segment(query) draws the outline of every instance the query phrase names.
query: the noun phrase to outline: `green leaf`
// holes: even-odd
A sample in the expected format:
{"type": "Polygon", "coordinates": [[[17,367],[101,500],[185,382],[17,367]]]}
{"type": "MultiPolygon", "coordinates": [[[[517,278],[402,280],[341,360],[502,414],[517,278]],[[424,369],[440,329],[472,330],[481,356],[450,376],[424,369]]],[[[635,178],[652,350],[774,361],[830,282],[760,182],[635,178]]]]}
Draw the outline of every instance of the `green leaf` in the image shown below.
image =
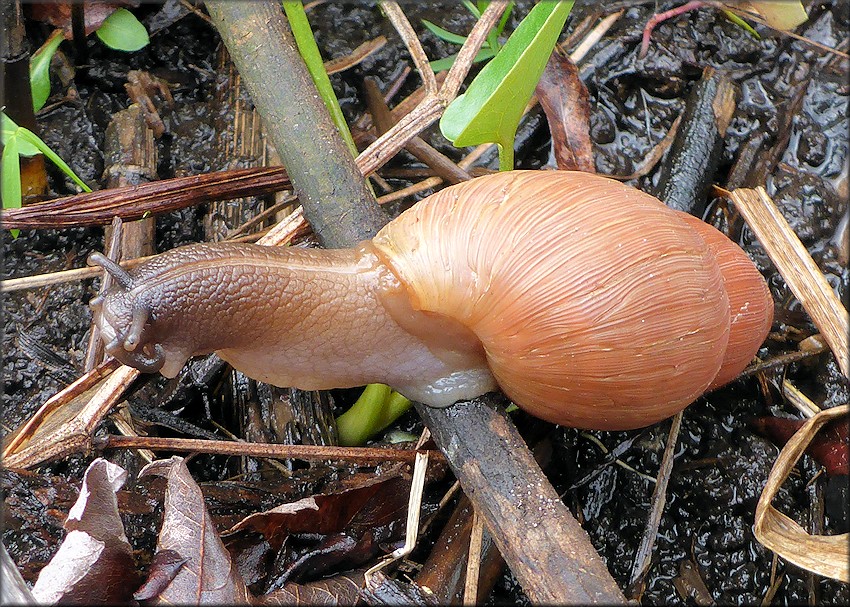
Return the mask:
{"type": "Polygon", "coordinates": [[[495,28],[495,30],[497,37],[501,35],[512,12],[515,5],[515,0],[510,0],[498,24],[495,28]]]}
{"type": "Polygon", "coordinates": [[[746,31],[759,40],[761,39],[758,33],[747,22],[737,15],[725,9],[721,9],[725,16],[733,23],[744,29],[746,31]]]}
{"type": "Polygon", "coordinates": [[[469,0],[461,0],[463,5],[474,15],[476,19],[480,19],[483,9],[480,9],[474,4],[469,0]]]}
{"type": "Polygon", "coordinates": [[[427,20],[423,19],[421,20],[423,25],[436,36],[441,39],[451,43],[461,45],[465,43],[467,37],[456,34],[441,27],[427,20]]]}
{"type": "Polygon", "coordinates": [[[18,132],[18,136],[22,141],[26,141],[34,146],[57,166],[87,193],[92,191],[57,154],[51,149],[36,135],[29,130],[23,127],[19,127],[18,132]]]}
{"type": "Polygon", "coordinates": [[[572,1],[557,2],[541,1],[526,16],[493,60],[487,64],[469,86],[466,92],[454,100],[446,109],[440,121],[442,134],[457,147],[471,146],[487,142],[497,143],[500,147],[500,170],[513,169],[513,142],[519,121],[541,75],[573,5],[572,1]]]}
{"type": "Polygon", "coordinates": [[[16,137],[11,137],[4,142],[4,147],[0,161],[0,170],[3,174],[0,178],[0,196],[2,196],[2,202],[3,208],[17,208],[21,207],[22,197],[21,187],[20,164],[18,152],[18,141],[16,137]]]}
{"type": "MultiPolygon", "coordinates": [[[[450,69],[457,58],[457,53],[456,53],[444,58],[430,62],[433,71],[436,72],[442,71],[450,69]]],[[[472,63],[477,63],[491,58],[497,54],[496,50],[486,47],[487,48],[482,48],[474,58],[472,63]]]]}
{"type": "Polygon", "coordinates": [[[337,432],[340,445],[347,446],[362,445],[373,436],[391,424],[412,406],[411,401],[384,384],[371,384],[366,387],[361,395],[351,408],[337,418],[337,432]]]}
{"type": "Polygon", "coordinates": [[[5,146],[9,139],[14,138],[18,139],[17,143],[18,147],[17,154],[20,156],[30,157],[41,153],[36,147],[25,141],[21,141],[18,137],[18,131],[20,127],[3,112],[0,115],[0,123],[2,123],[2,128],[0,131],[0,140],[5,146]]]}
{"type": "Polygon", "coordinates": [[[131,13],[127,9],[120,8],[113,12],[96,31],[97,36],[106,45],[116,50],[131,52],[138,50],[149,44],[149,36],[143,24],[131,13]]]}
{"type": "Polygon", "coordinates": [[[359,154],[342,110],[324,66],[323,60],[301,0],[283,0],[282,5],[301,56],[304,61],[319,94],[328,110],[332,120],[344,142],[355,157],[359,154]]]}
{"type": "Polygon", "coordinates": [[[61,43],[64,39],[61,30],[55,30],[48,39],[31,57],[29,69],[33,106],[34,112],[40,110],[44,105],[50,94],[50,84],[49,69],[52,58],[61,43]]]}

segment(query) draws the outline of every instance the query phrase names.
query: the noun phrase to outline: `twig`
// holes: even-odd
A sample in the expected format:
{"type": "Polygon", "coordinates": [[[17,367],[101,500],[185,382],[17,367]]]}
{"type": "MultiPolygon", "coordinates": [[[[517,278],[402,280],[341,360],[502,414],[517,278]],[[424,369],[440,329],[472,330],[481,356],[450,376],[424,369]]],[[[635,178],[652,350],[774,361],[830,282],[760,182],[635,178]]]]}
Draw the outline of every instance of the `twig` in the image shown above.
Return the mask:
{"type": "Polygon", "coordinates": [[[380,137],[358,156],[357,163],[364,175],[368,175],[380,168],[400,150],[408,141],[440,117],[443,111],[456,96],[472,64],[473,59],[480,49],[488,34],[506,8],[506,2],[491,2],[469,34],[443,84],[435,94],[426,94],[425,99],[412,111],[401,119],[395,126],[380,137]]]}
{"type": "Polygon", "coordinates": [[[136,185],[75,195],[13,209],[2,209],[0,220],[6,229],[51,228],[108,225],[116,215],[126,221],[179,209],[213,200],[227,200],[248,195],[260,195],[279,191],[291,186],[285,169],[281,167],[241,169],[169,179],[136,185]]]}
{"type": "MultiPolygon", "coordinates": [[[[95,439],[94,447],[99,450],[137,448],[166,451],[286,459],[297,459],[307,461],[325,461],[329,460],[344,461],[362,465],[372,465],[385,462],[398,462],[413,463],[419,451],[371,447],[345,447],[314,445],[290,445],[271,443],[257,443],[238,441],[152,437],[136,437],[110,435],[95,439]]],[[[427,452],[432,462],[446,462],[441,452],[431,450],[427,452]]]]}
{"type": "Polygon", "coordinates": [[[679,412],[673,417],[672,422],[654,490],[651,498],[652,506],[645,530],[633,564],[629,586],[633,589],[642,582],[650,567],[652,551],[666,502],[666,492],[674,460],[675,448],[680,430],[683,413],[679,412]]]}
{"type": "Polygon", "coordinates": [[[386,15],[400,36],[411,55],[413,61],[423,80],[426,95],[432,96],[438,93],[436,78],[420,41],[404,13],[396,2],[391,0],[382,0],[380,4],[386,15]]]}
{"type": "Polygon", "coordinates": [[[474,605],[478,604],[478,586],[482,549],[483,532],[484,528],[482,518],[473,510],[472,530],[469,543],[463,605],[474,605]]]}

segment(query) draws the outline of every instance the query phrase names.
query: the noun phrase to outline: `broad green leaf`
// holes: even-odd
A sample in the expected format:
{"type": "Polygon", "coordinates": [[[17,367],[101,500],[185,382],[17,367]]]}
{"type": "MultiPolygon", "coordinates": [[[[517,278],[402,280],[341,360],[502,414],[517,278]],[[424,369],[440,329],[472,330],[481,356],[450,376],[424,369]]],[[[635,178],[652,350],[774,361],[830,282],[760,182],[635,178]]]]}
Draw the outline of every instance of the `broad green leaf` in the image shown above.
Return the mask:
{"type": "MultiPolygon", "coordinates": [[[[430,62],[431,67],[434,72],[438,72],[450,69],[457,58],[457,53],[456,53],[444,58],[430,62]]],[[[473,63],[477,63],[491,58],[496,55],[497,51],[488,47],[486,47],[481,49],[473,59],[473,63]]]]}
{"type": "Polygon", "coordinates": [[[513,169],[513,142],[519,121],[541,75],[573,5],[572,1],[557,2],[541,1],[525,17],[497,55],[484,67],[465,92],[453,101],[446,109],[440,121],[442,134],[457,147],[471,146],[487,142],[497,143],[500,147],[500,170],[513,169]]]}
{"type": "Polygon", "coordinates": [[[97,36],[105,44],[113,49],[130,52],[138,50],[149,44],[149,36],[143,24],[131,13],[127,9],[120,8],[113,12],[96,31],[97,36]]]}
{"type": "Polygon", "coordinates": [[[50,94],[50,84],[49,69],[52,58],[61,43],[64,39],[61,30],[55,30],[44,44],[31,56],[29,68],[33,107],[36,112],[43,107],[50,94]]]}
{"type": "Polygon", "coordinates": [[[447,30],[427,20],[423,19],[421,20],[423,25],[437,37],[451,43],[461,45],[465,43],[466,37],[447,30]]]}
{"type": "Polygon", "coordinates": [[[5,141],[1,159],[0,160],[0,171],[2,171],[2,177],[0,177],[0,192],[3,208],[19,208],[21,205],[22,194],[21,187],[20,164],[18,152],[18,142],[16,137],[11,137],[5,141]]]}
{"type": "Polygon", "coordinates": [[[2,124],[2,129],[0,132],[0,138],[5,146],[9,139],[14,138],[18,139],[17,144],[17,152],[18,156],[30,157],[41,153],[36,147],[25,141],[21,141],[18,137],[19,126],[13,121],[4,112],[0,114],[0,121],[2,124]]]}

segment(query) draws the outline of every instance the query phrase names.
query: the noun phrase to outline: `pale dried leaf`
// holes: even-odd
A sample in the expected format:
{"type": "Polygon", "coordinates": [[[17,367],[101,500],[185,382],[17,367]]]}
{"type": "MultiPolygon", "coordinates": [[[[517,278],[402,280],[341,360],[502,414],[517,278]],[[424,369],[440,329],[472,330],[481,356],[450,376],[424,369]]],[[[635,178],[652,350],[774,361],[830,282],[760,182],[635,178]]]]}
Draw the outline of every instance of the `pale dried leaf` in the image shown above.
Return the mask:
{"type": "Polygon", "coordinates": [[[755,189],[738,188],[731,193],[730,197],[766,251],[788,286],[800,302],[831,348],[844,375],[850,377],[850,350],[847,337],[850,332],[850,317],[838,297],[809,253],[764,189],[759,187],[755,189]]]}
{"type": "Polygon", "coordinates": [[[39,602],[89,605],[129,602],[138,580],[131,547],[125,535],[123,525],[118,512],[116,493],[126,479],[127,471],[101,458],[94,460],[86,471],[78,499],[70,511],[65,526],[69,532],[56,554],[40,573],[32,592],[39,602]]]}
{"type": "Polygon", "coordinates": [[[754,534],[761,543],[784,559],[800,567],[818,574],[840,580],[846,583],[850,581],[850,534],[830,536],[818,535],[809,535],[803,527],[774,508],[771,503],[782,484],[814,436],[825,423],[840,416],[850,414],[850,406],[846,405],[823,411],[808,421],[786,444],[777,458],[756,508],[754,534]]]}

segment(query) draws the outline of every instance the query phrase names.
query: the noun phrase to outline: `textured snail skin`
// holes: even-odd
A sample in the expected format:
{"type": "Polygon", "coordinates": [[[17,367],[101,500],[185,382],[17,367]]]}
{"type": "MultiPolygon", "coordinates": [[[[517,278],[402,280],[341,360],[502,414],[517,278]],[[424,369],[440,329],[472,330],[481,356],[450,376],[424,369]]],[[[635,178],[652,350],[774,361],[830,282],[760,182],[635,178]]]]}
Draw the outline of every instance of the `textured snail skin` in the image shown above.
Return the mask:
{"type": "Polygon", "coordinates": [[[581,172],[515,171],[483,177],[444,189],[424,200],[385,227],[374,239],[350,250],[303,250],[232,244],[199,244],[170,251],[133,270],[128,278],[91,303],[108,351],[128,364],[174,376],[190,356],[213,351],[251,377],[281,386],[318,389],[385,382],[409,397],[433,406],[444,406],[500,387],[514,402],[533,415],[559,424],[596,429],[625,429],[646,426],[679,411],[708,389],[734,378],[758,350],[772,322],[772,302],[763,279],[742,250],[710,226],[673,211],[649,195],[609,179],[581,172]]]}

